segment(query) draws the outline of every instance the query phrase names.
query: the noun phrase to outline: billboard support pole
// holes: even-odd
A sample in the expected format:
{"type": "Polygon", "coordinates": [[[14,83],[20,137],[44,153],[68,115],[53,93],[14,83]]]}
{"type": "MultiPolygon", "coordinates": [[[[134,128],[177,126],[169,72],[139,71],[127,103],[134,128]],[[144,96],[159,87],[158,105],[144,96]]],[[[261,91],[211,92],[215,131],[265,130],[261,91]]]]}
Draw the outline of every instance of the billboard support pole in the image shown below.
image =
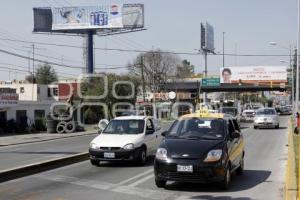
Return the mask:
{"type": "MultiPolygon", "coordinates": [[[[205,63],[205,68],[204,75],[207,80],[207,53],[209,53],[205,50],[203,50],[204,59],[205,63]]],[[[203,103],[205,106],[207,99],[207,94],[205,91],[203,94],[203,103]]]]}
{"type": "Polygon", "coordinates": [[[93,35],[94,35],[93,31],[89,31],[87,35],[88,35],[87,42],[87,73],[89,74],[93,74],[94,72],[94,57],[93,52],[94,54],[93,49],[93,35]]]}

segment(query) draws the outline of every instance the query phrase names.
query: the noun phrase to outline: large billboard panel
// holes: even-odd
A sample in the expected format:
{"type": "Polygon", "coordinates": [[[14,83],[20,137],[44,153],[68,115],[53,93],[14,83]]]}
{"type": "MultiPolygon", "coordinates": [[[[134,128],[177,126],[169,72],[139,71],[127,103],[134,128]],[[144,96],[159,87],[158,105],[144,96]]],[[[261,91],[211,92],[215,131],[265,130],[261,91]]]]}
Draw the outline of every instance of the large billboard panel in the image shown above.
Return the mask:
{"type": "Polygon", "coordinates": [[[241,67],[233,67],[221,68],[220,71],[220,82],[223,83],[238,83],[241,81],[244,83],[251,83],[255,84],[261,82],[285,83],[287,82],[287,67],[283,66],[245,66],[241,67]]]}
{"type": "Polygon", "coordinates": [[[54,8],[33,8],[34,16],[34,32],[47,32],[70,33],[81,33],[85,30],[92,30],[99,31],[106,30],[127,29],[144,28],[144,4],[113,4],[115,5],[99,6],[68,7],[54,8]]]}
{"type": "Polygon", "coordinates": [[[122,13],[123,5],[119,5],[115,4],[116,5],[104,6],[82,7],[72,7],[52,8],[52,13],[53,19],[52,26],[52,30],[57,30],[80,29],[86,29],[109,28],[123,28],[122,17],[122,13]]]}
{"type": "Polygon", "coordinates": [[[215,48],[214,47],[214,30],[213,26],[207,23],[203,24],[201,22],[201,49],[212,52],[214,52],[215,48]]]}

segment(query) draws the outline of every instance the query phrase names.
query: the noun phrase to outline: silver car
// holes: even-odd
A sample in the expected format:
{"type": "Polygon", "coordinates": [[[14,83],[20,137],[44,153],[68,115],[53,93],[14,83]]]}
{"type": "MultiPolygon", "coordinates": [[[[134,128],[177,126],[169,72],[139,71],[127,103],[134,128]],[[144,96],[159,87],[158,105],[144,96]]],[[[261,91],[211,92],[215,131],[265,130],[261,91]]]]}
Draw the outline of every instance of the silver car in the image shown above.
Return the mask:
{"type": "Polygon", "coordinates": [[[262,109],[258,109],[256,112],[254,120],[254,129],[261,128],[274,128],[278,129],[279,127],[279,117],[274,108],[260,108],[262,109]]]}

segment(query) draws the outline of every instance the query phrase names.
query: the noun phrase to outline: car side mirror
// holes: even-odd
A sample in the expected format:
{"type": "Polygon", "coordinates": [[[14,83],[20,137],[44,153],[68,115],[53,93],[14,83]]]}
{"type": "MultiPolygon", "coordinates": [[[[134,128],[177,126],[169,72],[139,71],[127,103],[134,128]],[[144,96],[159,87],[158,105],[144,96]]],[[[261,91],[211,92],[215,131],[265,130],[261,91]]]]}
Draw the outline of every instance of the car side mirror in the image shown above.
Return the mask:
{"type": "Polygon", "coordinates": [[[98,132],[100,133],[105,129],[109,122],[107,119],[103,119],[99,121],[98,125],[99,131],[98,132]]]}
{"type": "Polygon", "coordinates": [[[146,131],[146,135],[150,135],[154,133],[155,131],[151,129],[147,130],[146,131]]]}
{"type": "Polygon", "coordinates": [[[231,137],[234,138],[232,139],[239,138],[241,135],[239,131],[235,131],[231,133],[231,137]]]}
{"type": "Polygon", "coordinates": [[[161,136],[165,137],[168,133],[168,131],[163,131],[161,134],[161,136]]]}

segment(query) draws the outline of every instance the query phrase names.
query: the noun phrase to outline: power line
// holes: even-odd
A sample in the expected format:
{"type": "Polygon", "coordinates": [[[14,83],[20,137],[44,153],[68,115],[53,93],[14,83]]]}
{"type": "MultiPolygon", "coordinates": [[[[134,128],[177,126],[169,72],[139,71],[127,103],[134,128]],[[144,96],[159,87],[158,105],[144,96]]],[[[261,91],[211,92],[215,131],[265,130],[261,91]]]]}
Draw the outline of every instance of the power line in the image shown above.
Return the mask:
{"type": "MultiPolygon", "coordinates": [[[[54,62],[48,61],[37,59],[34,60],[41,63],[51,64],[49,65],[55,65],[61,67],[73,68],[78,69],[82,69],[82,67],[80,66],[73,66],[69,65],[61,64],[54,62]]],[[[0,52],[14,56],[25,59],[28,59],[33,60],[33,58],[26,56],[15,53],[1,49],[0,48],[0,52]]],[[[120,66],[118,67],[114,67],[98,68],[101,69],[118,69],[127,68],[127,65],[126,67],[124,66],[120,66]]]]}
{"type": "MultiPolygon", "coordinates": [[[[4,40],[16,42],[20,42],[34,44],[50,46],[63,47],[73,48],[82,49],[82,48],[83,47],[74,45],[58,44],[53,43],[37,42],[32,42],[28,41],[11,39],[7,38],[0,38],[0,40],[4,40]]],[[[264,57],[271,56],[269,57],[284,56],[289,56],[291,55],[283,54],[238,54],[226,53],[228,54],[224,54],[226,56],[230,56],[249,57],[258,57],[260,56],[264,57]]],[[[93,49],[97,50],[108,51],[128,52],[135,53],[147,53],[150,51],[134,49],[133,50],[129,49],[113,48],[102,48],[96,47],[93,49]]],[[[181,55],[185,55],[196,56],[200,55],[199,53],[195,52],[181,52],[169,51],[151,50],[151,52],[156,53],[165,53],[181,55]]],[[[215,54],[210,54],[210,56],[222,56],[224,55],[223,54],[217,53],[215,54]]]]}

